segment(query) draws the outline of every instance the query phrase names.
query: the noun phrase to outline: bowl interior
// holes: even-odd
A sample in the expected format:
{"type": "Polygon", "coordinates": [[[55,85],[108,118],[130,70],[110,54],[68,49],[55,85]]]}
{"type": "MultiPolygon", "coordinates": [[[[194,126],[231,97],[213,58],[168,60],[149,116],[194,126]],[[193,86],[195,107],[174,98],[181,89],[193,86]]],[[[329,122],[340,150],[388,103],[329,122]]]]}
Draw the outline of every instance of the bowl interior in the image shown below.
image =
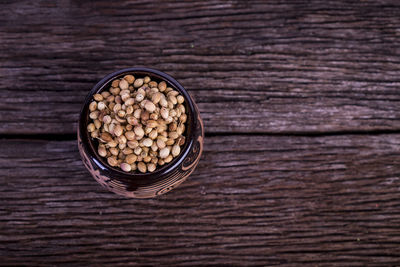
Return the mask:
{"type": "Polygon", "coordinates": [[[174,79],[170,76],[162,72],[156,70],[145,68],[130,68],[115,72],[102,79],[99,83],[95,85],[86,98],[80,116],[79,127],[81,137],[85,151],[102,171],[116,179],[127,182],[134,182],[141,185],[149,184],[159,181],[171,171],[181,164],[189,152],[193,144],[193,130],[196,126],[195,113],[196,112],[193,101],[185,89],[174,79]],[[182,148],[179,156],[175,158],[169,163],[162,166],[158,166],[154,172],[150,173],[140,173],[136,171],[133,173],[127,173],[117,168],[112,167],[107,163],[105,159],[99,156],[97,151],[98,141],[92,139],[86,129],[89,121],[89,105],[93,98],[94,94],[102,92],[109,89],[112,81],[118,78],[121,78],[127,74],[131,74],[135,76],[135,78],[148,76],[153,80],[158,82],[165,81],[167,85],[178,91],[185,99],[185,105],[187,116],[185,131],[183,135],[186,137],[185,143],[182,148]]]}

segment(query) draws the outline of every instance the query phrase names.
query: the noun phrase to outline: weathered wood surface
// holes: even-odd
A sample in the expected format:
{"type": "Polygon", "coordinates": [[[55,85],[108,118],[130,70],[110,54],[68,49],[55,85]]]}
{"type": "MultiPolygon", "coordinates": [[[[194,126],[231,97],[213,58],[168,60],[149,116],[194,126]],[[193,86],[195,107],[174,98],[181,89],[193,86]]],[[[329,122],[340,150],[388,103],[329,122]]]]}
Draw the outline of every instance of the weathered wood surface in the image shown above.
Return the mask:
{"type": "Polygon", "coordinates": [[[80,106],[88,90],[105,75],[120,68],[140,65],[157,68],[173,75],[193,94],[198,103],[208,132],[310,133],[317,132],[400,130],[400,56],[398,46],[400,42],[400,3],[396,1],[348,1],[302,0],[298,1],[201,1],[197,2],[165,1],[1,1],[0,12],[0,89],[2,96],[0,103],[0,133],[6,134],[75,133],[80,106]]]}
{"type": "Polygon", "coordinates": [[[166,195],[150,200],[125,199],[104,190],[89,175],[81,163],[75,141],[1,140],[0,145],[0,250],[1,265],[13,264],[44,265],[55,264],[84,265],[89,264],[120,266],[139,264],[179,266],[208,265],[212,264],[245,265],[253,264],[266,265],[281,264],[301,266],[305,264],[318,265],[355,266],[375,265],[394,266],[400,262],[400,204],[400,184],[398,164],[400,160],[400,134],[384,135],[345,135],[318,137],[234,136],[211,137],[206,139],[205,152],[198,168],[188,181],[166,195]]]}

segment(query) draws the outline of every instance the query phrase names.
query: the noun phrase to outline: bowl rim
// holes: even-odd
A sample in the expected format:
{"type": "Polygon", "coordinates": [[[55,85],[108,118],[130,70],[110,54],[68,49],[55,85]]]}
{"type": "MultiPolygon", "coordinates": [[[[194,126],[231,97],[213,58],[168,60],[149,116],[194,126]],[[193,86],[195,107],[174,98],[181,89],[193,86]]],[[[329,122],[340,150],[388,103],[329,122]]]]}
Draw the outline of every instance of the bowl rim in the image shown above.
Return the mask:
{"type": "Polygon", "coordinates": [[[102,170],[107,176],[112,176],[112,179],[137,183],[139,185],[149,185],[163,180],[183,162],[192,149],[194,142],[195,130],[198,122],[195,117],[198,112],[191,97],[184,87],[171,76],[161,71],[145,67],[132,67],[118,70],[107,75],[94,85],[87,95],[82,106],[80,113],[78,125],[79,133],[84,151],[95,162],[96,166],[102,170]],[[127,173],[108,165],[98,154],[95,148],[87,129],[88,115],[89,111],[89,106],[94,94],[103,91],[112,80],[116,79],[128,74],[133,74],[135,77],[135,73],[144,76],[148,75],[164,81],[173,88],[178,91],[184,96],[186,103],[189,108],[187,112],[188,116],[188,120],[186,124],[187,128],[186,141],[180,155],[172,160],[172,161],[158,168],[154,172],[138,173],[127,173]],[[87,119],[85,120],[85,115],[87,119]]]}

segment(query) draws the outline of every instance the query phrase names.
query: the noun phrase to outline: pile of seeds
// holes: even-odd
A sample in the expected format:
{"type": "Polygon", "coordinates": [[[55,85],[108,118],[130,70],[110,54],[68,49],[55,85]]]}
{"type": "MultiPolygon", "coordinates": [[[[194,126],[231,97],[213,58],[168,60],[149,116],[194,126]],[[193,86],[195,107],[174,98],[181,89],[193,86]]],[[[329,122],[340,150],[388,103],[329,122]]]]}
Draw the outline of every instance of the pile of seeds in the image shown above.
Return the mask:
{"type": "Polygon", "coordinates": [[[113,167],[118,167],[127,172],[138,170],[143,173],[155,171],[156,168],[170,162],[181,153],[181,147],[185,142],[184,132],[187,116],[184,104],[184,97],[177,91],[167,86],[166,82],[162,81],[158,83],[147,76],[143,78],[136,78],[131,74],[113,81],[109,90],[93,96],[93,100],[89,106],[91,122],[86,127],[92,138],[98,139],[98,154],[107,159],[108,164],[113,167]]]}

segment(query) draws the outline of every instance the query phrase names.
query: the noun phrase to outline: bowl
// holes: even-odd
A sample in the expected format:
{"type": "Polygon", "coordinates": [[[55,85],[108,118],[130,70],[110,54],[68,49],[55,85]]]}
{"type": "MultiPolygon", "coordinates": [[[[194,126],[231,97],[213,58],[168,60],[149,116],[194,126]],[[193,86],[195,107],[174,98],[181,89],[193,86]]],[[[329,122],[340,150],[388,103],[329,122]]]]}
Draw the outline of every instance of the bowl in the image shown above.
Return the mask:
{"type": "Polygon", "coordinates": [[[204,130],[203,123],[196,105],[189,93],[173,78],[167,74],[160,71],[148,68],[138,67],[119,70],[106,76],[92,88],[85,100],[82,108],[80,114],[77,133],[79,151],[83,162],[86,168],[97,182],[107,189],[115,193],[126,197],[135,198],[151,198],[166,193],[181,184],[193,172],[197,165],[201,156],[203,148],[204,130]],[[130,74],[139,77],[150,76],[152,80],[159,82],[164,81],[171,87],[179,92],[185,99],[185,104],[187,115],[186,129],[184,134],[186,139],[180,154],[169,163],[162,166],[158,166],[154,172],[148,173],[126,173],[119,169],[110,166],[103,158],[98,155],[95,142],[91,137],[87,130],[89,118],[89,105],[93,98],[93,95],[109,88],[113,80],[124,76],[130,74]]]}

